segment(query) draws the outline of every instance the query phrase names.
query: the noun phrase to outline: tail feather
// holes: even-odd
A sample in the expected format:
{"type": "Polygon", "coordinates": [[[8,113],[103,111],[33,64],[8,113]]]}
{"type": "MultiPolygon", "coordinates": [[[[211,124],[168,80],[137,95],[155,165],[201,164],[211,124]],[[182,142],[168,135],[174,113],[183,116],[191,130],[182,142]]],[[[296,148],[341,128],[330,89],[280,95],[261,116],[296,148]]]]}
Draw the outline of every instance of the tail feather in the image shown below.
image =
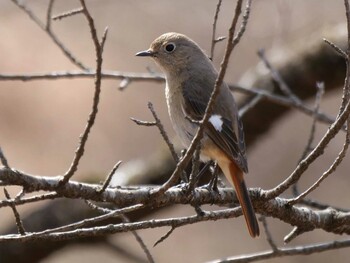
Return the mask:
{"type": "Polygon", "coordinates": [[[252,205],[247,189],[243,176],[243,172],[241,170],[234,162],[229,162],[229,174],[226,174],[224,169],[225,176],[229,179],[234,186],[236,191],[237,197],[242,208],[243,213],[249,232],[252,237],[256,237],[259,236],[259,227],[253,206],[252,205]]]}

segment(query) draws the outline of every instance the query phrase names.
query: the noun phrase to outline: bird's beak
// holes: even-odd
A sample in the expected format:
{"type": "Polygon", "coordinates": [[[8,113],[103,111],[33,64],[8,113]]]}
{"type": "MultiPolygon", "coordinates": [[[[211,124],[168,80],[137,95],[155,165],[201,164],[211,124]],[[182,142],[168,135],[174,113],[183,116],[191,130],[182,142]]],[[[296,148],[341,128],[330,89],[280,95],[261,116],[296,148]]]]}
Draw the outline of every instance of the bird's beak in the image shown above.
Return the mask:
{"type": "Polygon", "coordinates": [[[135,54],[137,56],[143,57],[147,57],[147,56],[151,57],[155,56],[155,52],[149,49],[149,50],[142,51],[135,54]]]}

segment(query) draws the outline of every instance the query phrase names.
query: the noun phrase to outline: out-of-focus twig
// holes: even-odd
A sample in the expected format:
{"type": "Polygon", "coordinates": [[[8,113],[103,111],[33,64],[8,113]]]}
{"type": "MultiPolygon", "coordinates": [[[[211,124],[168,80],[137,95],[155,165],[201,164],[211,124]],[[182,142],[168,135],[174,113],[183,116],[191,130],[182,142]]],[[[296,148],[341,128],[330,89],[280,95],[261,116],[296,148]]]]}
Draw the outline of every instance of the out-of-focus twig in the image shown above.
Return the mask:
{"type": "MultiPolygon", "coordinates": [[[[24,235],[26,235],[25,229],[23,225],[23,223],[15,205],[12,203],[11,202],[10,206],[12,210],[15,217],[16,224],[19,234],[23,236],[24,235]]],[[[8,200],[11,199],[11,198],[6,188],[4,188],[4,192],[5,196],[8,200]]]]}
{"type": "MultiPolygon", "coordinates": [[[[84,70],[88,70],[88,67],[87,67],[75,57],[59,39],[56,34],[52,32],[49,22],[46,26],[42,21],[41,23],[40,19],[32,12],[32,10],[26,6],[23,2],[24,1],[15,0],[11,0],[11,1],[25,12],[30,18],[33,21],[44,31],[48,34],[48,35],[53,41],[61,50],[64,54],[70,61],[81,69],[84,70]]],[[[53,3],[50,3],[49,7],[50,7],[48,14],[51,13],[53,3]]]]}
{"type": "Polygon", "coordinates": [[[96,66],[95,87],[95,91],[93,99],[92,108],[88,118],[87,124],[80,138],[79,144],[76,151],[72,162],[69,168],[63,177],[59,185],[60,187],[67,182],[73,176],[76,171],[78,167],[79,162],[84,153],[85,149],[85,145],[87,141],[90,131],[94,124],[97,115],[101,89],[101,85],[102,77],[101,78],[102,64],[103,60],[102,56],[104,45],[107,35],[108,29],[106,28],[102,37],[101,42],[99,41],[96,30],[93,18],[91,16],[87,8],[84,0],[80,0],[83,9],[83,13],[87,20],[89,25],[92,39],[95,47],[96,59],[96,66]]]}

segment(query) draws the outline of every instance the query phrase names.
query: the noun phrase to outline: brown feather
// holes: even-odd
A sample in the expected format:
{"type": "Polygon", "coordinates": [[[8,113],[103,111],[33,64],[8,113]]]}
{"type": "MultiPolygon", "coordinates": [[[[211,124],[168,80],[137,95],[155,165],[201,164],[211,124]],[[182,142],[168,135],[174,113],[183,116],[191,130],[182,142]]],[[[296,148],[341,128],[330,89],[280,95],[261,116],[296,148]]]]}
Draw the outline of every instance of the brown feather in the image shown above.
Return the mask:
{"type": "Polygon", "coordinates": [[[223,172],[230,182],[234,185],[236,192],[237,197],[242,208],[242,210],[249,232],[252,237],[256,237],[259,236],[259,226],[256,217],[254,209],[251,202],[243,176],[243,172],[233,161],[227,162],[219,162],[218,163],[223,172]]]}

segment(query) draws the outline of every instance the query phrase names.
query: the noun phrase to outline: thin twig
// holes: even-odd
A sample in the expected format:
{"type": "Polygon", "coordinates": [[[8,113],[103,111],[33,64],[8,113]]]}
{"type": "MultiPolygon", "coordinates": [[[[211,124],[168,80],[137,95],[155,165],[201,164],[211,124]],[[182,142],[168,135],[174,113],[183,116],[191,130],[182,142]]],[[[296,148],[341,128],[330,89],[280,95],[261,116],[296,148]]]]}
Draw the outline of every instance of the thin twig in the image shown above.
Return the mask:
{"type": "Polygon", "coordinates": [[[46,16],[46,31],[51,31],[51,16],[53,8],[54,2],[56,0],[50,0],[49,2],[47,11],[46,16]]]}
{"type": "MultiPolygon", "coordinates": [[[[24,81],[45,80],[49,80],[79,78],[88,78],[95,77],[96,73],[95,71],[55,71],[51,72],[26,74],[0,74],[0,81],[11,81],[15,80],[24,81]]],[[[254,88],[249,88],[231,84],[229,87],[232,91],[250,95],[255,95],[277,104],[289,107],[294,108],[309,116],[313,116],[315,111],[302,102],[296,102],[287,97],[278,95],[267,91],[254,88]]],[[[134,82],[143,81],[164,82],[164,76],[160,74],[137,73],[114,71],[101,71],[101,77],[105,79],[122,79],[127,78],[134,82]]],[[[330,124],[334,122],[334,118],[324,113],[320,112],[317,115],[317,120],[324,123],[330,124]]]]}
{"type": "Polygon", "coordinates": [[[175,229],[175,227],[171,227],[171,229],[164,235],[159,239],[157,240],[153,246],[154,247],[166,240],[172,233],[175,229]]]}
{"type": "Polygon", "coordinates": [[[316,182],[305,191],[298,196],[294,198],[289,200],[289,204],[292,205],[298,203],[301,199],[305,198],[308,194],[315,190],[321,183],[324,180],[331,174],[334,172],[344,159],[349,146],[350,140],[349,118],[348,117],[347,124],[347,131],[345,137],[345,141],[342,149],[339,153],[337,157],[330,167],[322,175],[316,182]]]}
{"type": "Polygon", "coordinates": [[[119,167],[122,162],[123,161],[118,161],[114,166],[113,168],[108,175],[105,180],[101,188],[96,191],[100,194],[104,192],[107,188],[109,185],[112,178],[116,171],[119,167]]]}
{"type": "MultiPolygon", "coordinates": [[[[318,122],[319,121],[327,124],[331,124],[334,123],[336,119],[320,111],[317,114],[314,109],[308,106],[300,101],[295,101],[287,97],[274,94],[270,92],[264,90],[260,90],[255,88],[246,88],[241,86],[235,85],[231,85],[229,86],[232,91],[237,91],[245,94],[252,95],[258,95],[262,97],[264,99],[266,99],[277,104],[285,106],[294,108],[305,114],[310,116],[314,116],[316,114],[318,122]]],[[[345,125],[341,128],[345,131],[345,125]]]]}
{"type": "Polygon", "coordinates": [[[102,64],[103,60],[102,55],[104,45],[107,34],[107,27],[105,30],[102,38],[101,43],[99,42],[93,18],[91,16],[85,4],[85,0],[80,0],[83,9],[83,13],[87,19],[90,29],[92,39],[95,47],[96,59],[96,66],[95,87],[95,91],[93,99],[92,109],[89,115],[88,119],[87,124],[80,138],[79,144],[72,162],[70,167],[64,175],[61,181],[60,186],[68,182],[69,180],[74,174],[78,168],[79,162],[84,153],[87,140],[91,129],[94,124],[97,115],[100,96],[101,90],[101,78],[102,64]]]}
{"type": "Polygon", "coordinates": [[[309,255],[314,253],[318,253],[335,249],[346,248],[350,246],[350,240],[344,240],[342,241],[334,241],[316,244],[307,245],[290,247],[287,248],[285,247],[278,248],[278,251],[264,251],[235,257],[231,257],[220,260],[215,260],[206,263],[244,263],[253,262],[281,257],[301,255],[309,255]]]}
{"type": "MultiPolygon", "coordinates": [[[[143,221],[126,223],[112,224],[104,226],[96,226],[89,228],[84,228],[75,223],[73,229],[66,231],[62,231],[62,229],[68,228],[69,225],[53,229],[32,233],[28,233],[24,236],[16,234],[11,234],[0,236],[0,243],[9,241],[10,240],[15,240],[23,242],[28,242],[34,240],[62,240],[67,240],[73,238],[77,238],[99,236],[110,234],[132,231],[142,229],[147,229],[168,226],[179,227],[200,222],[223,219],[240,216],[242,213],[240,208],[233,208],[217,211],[213,211],[207,212],[203,215],[196,215],[165,219],[155,219],[143,221]]],[[[86,219],[79,222],[88,221],[94,222],[98,218],[104,217],[107,215],[103,215],[90,219],[86,219]]],[[[122,208],[117,211],[123,210],[122,208]]],[[[122,211],[123,214],[126,211],[122,211]]]]}
{"type": "Polygon", "coordinates": [[[344,0],[346,12],[347,21],[348,29],[348,43],[346,65],[346,75],[343,90],[343,96],[341,105],[339,109],[336,121],[330,126],[328,130],[322,138],[318,144],[309,155],[300,162],[296,168],[289,177],[273,189],[266,191],[265,194],[266,198],[272,198],[277,196],[281,194],[293,184],[297,182],[301,176],[316,159],[323,154],[324,150],[329,143],[335,136],[340,130],[349,117],[350,111],[350,102],[349,98],[350,88],[350,67],[349,63],[350,59],[350,19],[349,4],[347,0],[344,0]]]}
{"type": "Polygon", "coordinates": [[[212,60],[213,60],[215,46],[217,42],[216,39],[216,31],[218,16],[220,11],[221,3],[222,5],[222,0],[218,0],[217,6],[216,7],[212,29],[212,33],[211,46],[209,59],[212,60]]]}
{"type": "Polygon", "coordinates": [[[276,71],[269,61],[267,59],[265,55],[265,53],[263,49],[258,50],[258,54],[260,58],[263,62],[264,64],[269,70],[273,79],[274,80],[278,83],[279,87],[284,94],[291,99],[296,102],[300,102],[300,100],[291,90],[288,86],[287,84],[281,76],[278,71],[276,71]]]}
{"type": "Polygon", "coordinates": [[[143,126],[149,127],[152,126],[156,126],[157,124],[157,122],[155,121],[144,121],[131,117],[129,118],[138,125],[143,126]]]}
{"type": "Polygon", "coordinates": [[[176,163],[179,161],[179,158],[175,150],[175,148],[173,144],[170,140],[168,135],[163,126],[155,111],[152,103],[150,101],[148,104],[148,107],[152,114],[155,120],[157,126],[160,132],[170,151],[173,158],[176,163]]]}
{"type": "Polygon", "coordinates": [[[329,40],[325,38],[323,38],[323,41],[333,48],[333,49],[343,57],[345,58],[347,57],[346,52],[345,52],[339,47],[334,43],[329,40]]]}
{"type": "Polygon", "coordinates": [[[241,117],[243,116],[249,111],[257,105],[263,98],[264,97],[260,94],[258,95],[256,95],[246,103],[239,109],[239,116],[241,117]]]}
{"type": "MultiPolygon", "coordinates": [[[[155,262],[153,257],[145,243],[139,234],[135,231],[131,231],[131,232],[134,236],[136,240],[139,244],[141,248],[144,252],[145,253],[147,258],[150,263],[154,263],[155,262]]],[[[107,208],[100,207],[88,201],[85,202],[92,208],[102,213],[107,214],[112,213],[115,211],[107,208]]],[[[124,223],[130,223],[130,219],[124,214],[119,214],[118,216],[121,218],[124,223]]]]}
{"type": "MultiPolygon", "coordinates": [[[[21,236],[26,235],[25,229],[23,225],[23,223],[15,205],[12,202],[10,206],[12,210],[15,217],[16,224],[18,231],[21,236]]],[[[11,199],[11,198],[6,188],[4,188],[4,192],[5,196],[8,200],[11,199]]]]}
{"type": "Polygon", "coordinates": [[[16,195],[14,199],[16,200],[24,198],[24,197],[27,192],[25,188],[23,187],[20,192],[16,195]]]}
{"type": "Polygon", "coordinates": [[[289,200],[289,205],[293,205],[297,203],[301,201],[300,200],[305,198],[308,194],[315,190],[320,185],[323,180],[327,178],[330,174],[334,173],[337,168],[339,165],[343,160],[349,147],[350,139],[350,137],[347,132],[346,138],[347,137],[342,149],[335,160],[334,161],[327,171],[323,173],[321,177],[306,190],[298,196],[294,198],[289,200]]]}
{"type": "Polygon", "coordinates": [[[265,191],[265,197],[269,199],[269,198],[273,198],[279,195],[289,188],[292,185],[298,181],[301,176],[316,159],[323,154],[324,149],[340,130],[346,120],[349,116],[350,112],[350,103],[348,102],[344,110],[339,117],[330,127],[318,144],[308,156],[300,162],[296,168],[289,177],[277,186],[271,190],[265,191]]]}
{"type": "Polygon", "coordinates": [[[3,152],[1,146],[0,149],[0,160],[2,164],[4,167],[9,169],[10,167],[8,161],[3,152]]]}
{"type": "Polygon", "coordinates": [[[65,12],[61,14],[56,15],[52,17],[52,20],[61,20],[61,19],[76,15],[77,14],[79,14],[83,12],[83,8],[79,8],[75,9],[65,12]]]}
{"type": "Polygon", "coordinates": [[[144,259],[139,256],[136,252],[134,253],[128,248],[124,248],[120,246],[122,245],[115,244],[112,240],[108,239],[106,239],[102,241],[105,246],[103,247],[109,248],[112,252],[116,253],[119,257],[121,256],[125,257],[130,261],[131,259],[131,262],[144,263],[148,263],[149,261],[144,259]]]}
{"type": "Polygon", "coordinates": [[[349,101],[350,91],[350,87],[349,89],[350,83],[350,9],[348,0],[344,0],[345,11],[346,15],[347,25],[347,41],[346,60],[345,58],[347,71],[346,70],[345,83],[343,89],[343,93],[341,106],[339,111],[338,113],[338,117],[342,111],[343,112],[347,102],[349,101]]]}
{"type": "Polygon", "coordinates": [[[301,227],[294,227],[291,232],[286,235],[283,240],[284,240],[284,243],[287,244],[289,243],[297,237],[306,232],[311,231],[311,229],[308,229],[306,230],[301,227]]]}
{"type": "Polygon", "coordinates": [[[15,0],[11,0],[11,1],[25,12],[30,18],[33,21],[44,31],[46,32],[53,41],[61,50],[64,54],[70,61],[81,69],[84,70],[89,70],[89,68],[83,65],[83,63],[78,60],[67,48],[51,30],[47,30],[47,29],[46,25],[42,22],[40,20],[32,11],[32,10],[27,7],[23,2],[24,1],[15,0]]]}
{"type": "Polygon", "coordinates": [[[273,238],[268,225],[267,222],[266,217],[261,215],[260,220],[263,224],[265,230],[266,238],[266,239],[268,242],[273,251],[278,251],[278,248],[273,238]]]}
{"type": "Polygon", "coordinates": [[[58,193],[54,192],[51,192],[53,193],[48,193],[34,196],[25,198],[17,199],[12,199],[4,200],[0,201],[0,208],[3,207],[14,205],[17,205],[15,206],[31,203],[46,200],[50,200],[62,197],[58,193]]]}
{"type": "MultiPolygon", "coordinates": [[[[314,107],[315,113],[312,120],[312,123],[308,140],[301,157],[299,161],[299,162],[305,158],[310,152],[312,150],[316,131],[317,117],[317,115],[319,111],[321,100],[325,90],[324,82],[317,82],[316,85],[317,91],[315,101],[315,105],[314,107]]],[[[295,196],[299,195],[298,187],[297,183],[295,184],[294,184],[292,188],[293,194],[295,196]]]]}
{"type": "Polygon", "coordinates": [[[52,233],[61,233],[65,231],[70,231],[83,228],[87,225],[95,224],[104,220],[115,217],[119,217],[122,214],[134,211],[142,208],[146,206],[140,204],[139,204],[131,206],[115,210],[112,210],[102,215],[82,220],[74,223],[68,224],[63,226],[45,230],[39,232],[35,232],[40,235],[44,235],[52,233]]]}
{"type": "MultiPolygon", "coordinates": [[[[27,74],[0,74],[0,81],[24,81],[47,80],[65,79],[82,78],[95,78],[96,72],[92,69],[84,71],[78,70],[57,71],[47,72],[42,72],[27,74]]],[[[135,82],[145,81],[156,82],[154,83],[164,82],[164,76],[159,73],[145,73],[125,72],[119,71],[105,70],[101,72],[101,76],[106,79],[111,79],[122,80],[127,78],[135,82]]]]}
{"type": "Polygon", "coordinates": [[[312,147],[314,140],[316,130],[317,116],[317,115],[319,112],[321,100],[323,96],[325,89],[324,82],[318,82],[316,83],[317,91],[315,100],[314,113],[314,114],[309,136],[306,147],[305,148],[301,158],[300,161],[306,157],[312,149],[314,147],[312,147]]]}

